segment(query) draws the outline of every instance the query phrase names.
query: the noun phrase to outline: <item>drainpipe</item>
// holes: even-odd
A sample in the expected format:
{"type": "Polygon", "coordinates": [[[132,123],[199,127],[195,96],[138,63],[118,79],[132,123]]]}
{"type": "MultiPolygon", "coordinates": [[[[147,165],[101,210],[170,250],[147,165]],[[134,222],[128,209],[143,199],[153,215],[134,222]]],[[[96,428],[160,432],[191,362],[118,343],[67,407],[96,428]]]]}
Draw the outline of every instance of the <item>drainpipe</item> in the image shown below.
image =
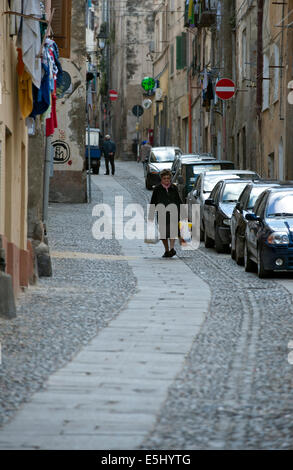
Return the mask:
{"type": "Polygon", "coordinates": [[[192,153],[192,84],[191,73],[191,69],[189,72],[189,153],[192,153]]]}
{"type": "Polygon", "coordinates": [[[262,114],[263,94],[263,24],[264,4],[264,0],[258,0],[257,3],[258,10],[257,15],[257,94],[256,99],[257,101],[256,106],[256,110],[258,129],[258,146],[260,158],[259,161],[259,171],[262,175],[263,164],[262,147],[262,119],[261,112],[262,114]]]}

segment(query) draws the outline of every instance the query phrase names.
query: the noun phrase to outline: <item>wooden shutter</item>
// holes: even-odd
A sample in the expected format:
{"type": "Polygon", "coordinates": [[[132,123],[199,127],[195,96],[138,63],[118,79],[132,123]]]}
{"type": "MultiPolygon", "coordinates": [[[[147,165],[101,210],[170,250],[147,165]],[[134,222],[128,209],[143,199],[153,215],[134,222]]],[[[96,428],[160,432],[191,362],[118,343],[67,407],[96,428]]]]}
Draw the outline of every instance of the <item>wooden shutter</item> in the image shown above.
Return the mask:
{"type": "Polygon", "coordinates": [[[171,66],[171,71],[170,69],[171,76],[174,72],[174,44],[172,44],[170,49],[171,61],[170,59],[171,66]]]}
{"type": "Polygon", "coordinates": [[[71,32],[71,16],[72,0],[51,0],[51,5],[52,9],[55,8],[55,11],[52,23],[53,36],[58,46],[60,54],[60,57],[70,58],[71,32]]]}
{"type": "Polygon", "coordinates": [[[178,70],[182,69],[182,38],[181,36],[177,36],[176,39],[176,69],[178,70]]]}
{"type": "Polygon", "coordinates": [[[187,35],[186,33],[182,33],[182,54],[181,67],[183,68],[187,66],[187,35]]]}

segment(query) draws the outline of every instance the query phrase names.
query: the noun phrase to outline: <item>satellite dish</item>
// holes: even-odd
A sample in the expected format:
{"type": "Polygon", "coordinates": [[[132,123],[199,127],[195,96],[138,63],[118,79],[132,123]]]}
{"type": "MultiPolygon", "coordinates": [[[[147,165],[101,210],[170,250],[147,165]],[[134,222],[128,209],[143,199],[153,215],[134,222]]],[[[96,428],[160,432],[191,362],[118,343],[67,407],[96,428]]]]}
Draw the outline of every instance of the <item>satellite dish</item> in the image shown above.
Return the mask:
{"type": "Polygon", "coordinates": [[[142,104],[143,108],[147,110],[148,109],[150,108],[152,104],[152,100],[148,99],[145,99],[142,104]]]}

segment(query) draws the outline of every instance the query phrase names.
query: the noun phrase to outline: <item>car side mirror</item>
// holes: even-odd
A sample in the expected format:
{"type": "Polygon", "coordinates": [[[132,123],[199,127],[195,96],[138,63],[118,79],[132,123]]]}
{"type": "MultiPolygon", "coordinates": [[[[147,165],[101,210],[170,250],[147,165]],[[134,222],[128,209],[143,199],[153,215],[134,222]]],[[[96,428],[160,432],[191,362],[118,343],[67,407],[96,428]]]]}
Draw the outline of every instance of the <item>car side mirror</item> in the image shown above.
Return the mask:
{"type": "Polygon", "coordinates": [[[256,216],[257,215],[253,213],[249,213],[245,215],[245,219],[248,221],[259,221],[260,219],[260,217],[256,216]]]}
{"type": "Polygon", "coordinates": [[[177,181],[179,184],[183,184],[184,182],[184,180],[182,176],[180,174],[177,179],[177,181]]]}
{"type": "Polygon", "coordinates": [[[215,205],[215,201],[214,200],[209,198],[210,199],[208,199],[205,201],[205,205],[209,206],[213,206],[215,205]]]}

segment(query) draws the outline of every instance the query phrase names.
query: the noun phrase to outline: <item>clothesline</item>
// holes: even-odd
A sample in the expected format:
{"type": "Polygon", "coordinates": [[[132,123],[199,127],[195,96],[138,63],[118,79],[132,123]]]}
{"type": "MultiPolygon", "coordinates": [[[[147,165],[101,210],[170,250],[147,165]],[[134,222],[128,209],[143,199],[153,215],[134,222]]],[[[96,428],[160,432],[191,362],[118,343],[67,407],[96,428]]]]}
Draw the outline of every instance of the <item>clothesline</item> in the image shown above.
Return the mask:
{"type": "Polygon", "coordinates": [[[13,15],[23,17],[27,19],[31,19],[37,21],[48,24],[49,23],[48,20],[42,19],[43,18],[38,18],[32,15],[26,15],[21,13],[10,11],[5,11],[1,14],[3,15],[7,14],[9,15],[13,15]]]}

